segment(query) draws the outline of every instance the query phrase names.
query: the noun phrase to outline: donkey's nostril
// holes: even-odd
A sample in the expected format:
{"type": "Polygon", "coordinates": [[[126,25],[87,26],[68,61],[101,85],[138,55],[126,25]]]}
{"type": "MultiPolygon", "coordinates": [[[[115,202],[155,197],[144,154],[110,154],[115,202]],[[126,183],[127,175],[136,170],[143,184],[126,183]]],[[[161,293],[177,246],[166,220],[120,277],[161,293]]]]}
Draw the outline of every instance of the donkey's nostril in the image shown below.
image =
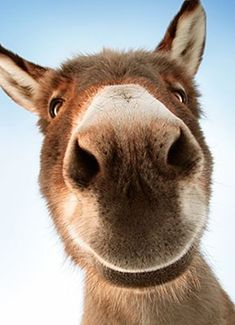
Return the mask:
{"type": "Polygon", "coordinates": [[[95,175],[99,172],[100,168],[99,164],[94,154],[90,152],[90,151],[86,149],[81,147],[78,141],[76,141],[74,147],[71,159],[70,158],[69,175],[74,184],[82,186],[88,185],[95,175]]]}
{"type": "Polygon", "coordinates": [[[178,136],[171,145],[167,154],[167,164],[173,167],[177,167],[181,170],[187,170],[191,169],[200,158],[201,157],[200,152],[199,146],[198,146],[192,141],[191,140],[191,134],[190,136],[184,132],[181,128],[179,136],[178,134],[178,136]]]}

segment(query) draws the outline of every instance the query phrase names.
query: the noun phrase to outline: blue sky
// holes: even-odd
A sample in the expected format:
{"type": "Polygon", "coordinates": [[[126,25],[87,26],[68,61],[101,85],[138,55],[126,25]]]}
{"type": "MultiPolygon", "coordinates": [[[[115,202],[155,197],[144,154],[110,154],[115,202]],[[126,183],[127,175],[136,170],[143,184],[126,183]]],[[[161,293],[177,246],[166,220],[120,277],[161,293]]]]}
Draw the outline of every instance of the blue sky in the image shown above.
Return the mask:
{"type": "MultiPolygon", "coordinates": [[[[0,302],[1,308],[0,323],[6,325],[19,324],[29,325],[50,324],[78,324],[81,317],[82,299],[82,282],[83,274],[71,265],[65,258],[62,248],[47,214],[44,202],[40,196],[37,183],[37,176],[39,168],[39,155],[42,138],[35,125],[36,118],[12,102],[4,93],[0,91],[0,156],[1,162],[0,177],[1,181],[0,192],[1,203],[0,226],[0,254],[1,258],[0,281],[0,302]]],[[[65,59],[78,52],[91,53],[101,50],[103,46],[122,49],[141,48],[153,49],[161,39],[167,26],[181,4],[179,0],[151,1],[128,1],[120,0],[116,2],[106,1],[42,1],[38,2],[9,0],[1,3],[0,20],[0,41],[3,45],[30,60],[45,66],[57,66],[65,59]]],[[[203,62],[196,78],[203,96],[201,100],[206,116],[201,123],[215,160],[213,195],[211,206],[209,229],[203,240],[203,249],[209,261],[223,285],[235,302],[235,263],[234,259],[235,239],[234,233],[235,225],[235,171],[234,167],[235,155],[235,90],[235,64],[234,20],[235,1],[215,1],[203,0],[208,18],[207,44],[203,62]]]]}

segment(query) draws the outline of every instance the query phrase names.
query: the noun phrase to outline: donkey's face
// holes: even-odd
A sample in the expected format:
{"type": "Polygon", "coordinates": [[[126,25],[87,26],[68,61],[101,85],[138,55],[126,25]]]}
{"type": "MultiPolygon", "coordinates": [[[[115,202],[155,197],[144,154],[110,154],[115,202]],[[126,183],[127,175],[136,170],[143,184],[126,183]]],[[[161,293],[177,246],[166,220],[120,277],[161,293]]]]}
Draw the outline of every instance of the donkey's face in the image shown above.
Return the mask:
{"type": "Polygon", "coordinates": [[[200,114],[193,82],[203,51],[205,35],[205,15],[199,1],[185,1],[180,11],[171,24],[163,40],[154,52],[141,51],[122,53],[105,50],[101,54],[90,56],[80,56],[67,62],[57,70],[40,67],[21,58],[1,47],[0,52],[0,85],[18,103],[39,115],[39,125],[45,137],[41,155],[40,185],[50,211],[68,252],[76,262],[115,284],[127,286],[146,286],[164,282],[177,276],[184,271],[196,251],[206,220],[210,188],[211,158],[200,129],[198,121],[200,114]]]}

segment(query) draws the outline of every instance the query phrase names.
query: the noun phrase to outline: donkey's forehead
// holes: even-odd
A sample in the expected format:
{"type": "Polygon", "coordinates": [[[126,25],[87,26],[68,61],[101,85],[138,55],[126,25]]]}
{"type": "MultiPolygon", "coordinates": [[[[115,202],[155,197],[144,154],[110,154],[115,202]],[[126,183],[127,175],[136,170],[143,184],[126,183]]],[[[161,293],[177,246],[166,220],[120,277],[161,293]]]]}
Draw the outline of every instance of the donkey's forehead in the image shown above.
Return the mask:
{"type": "MultiPolygon", "coordinates": [[[[144,51],[132,51],[126,52],[108,51],[106,50],[98,54],[79,56],[65,62],[57,72],[61,75],[67,77],[65,80],[65,84],[68,82],[74,81],[79,94],[84,91],[90,93],[90,90],[94,88],[98,88],[105,85],[111,85],[127,83],[144,85],[148,84],[147,88],[152,88],[154,92],[157,88],[159,92],[165,92],[164,88],[180,83],[187,91],[191,98],[195,97],[197,95],[191,77],[187,76],[182,66],[178,66],[176,62],[165,55],[157,53],[144,51]]],[[[50,87],[56,89],[61,85],[58,81],[58,73],[54,77],[54,86],[50,87]]],[[[163,96],[167,100],[167,95],[163,96]]]]}
{"type": "Polygon", "coordinates": [[[43,107],[43,118],[48,119],[48,104],[53,97],[63,97],[67,105],[65,110],[73,115],[81,109],[84,103],[90,102],[99,89],[107,85],[134,84],[138,84],[145,88],[156,98],[163,102],[166,106],[171,107],[175,105],[171,100],[171,91],[177,88],[180,83],[186,91],[188,96],[188,108],[197,118],[201,115],[197,102],[197,91],[195,90],[192,78],[186,75],[182,67],[165,55],[153,52],[139,51],[119,52],[110,50],[93,55],[78,56],[73,59],[66,62],[57,70],[53,70],[46,75],[48,76],[43,85],[43,92],[39,95],[37,103],[41,107],[43,107]]]}
{"type": "Polygon", "coordinates": [[[184,74],[182,72],[182,68],[178,67],[175,62],[170,59],[169,56],[157,53],[144,51],[137,51],[121,52],[109,50],[105,50],[100,53],[93,55],[80,55],[71,60],[69,60],[64,63],[59,71],[64,75],[71,77],[78,77],[80,83],[87,83],[89,78],[90,83],[102,80],[111,80],[130,77],[144,77],[156,81],[160,74],[169,75],[167,74],[174,75],[178,78],[184,78],[184,74]]]}

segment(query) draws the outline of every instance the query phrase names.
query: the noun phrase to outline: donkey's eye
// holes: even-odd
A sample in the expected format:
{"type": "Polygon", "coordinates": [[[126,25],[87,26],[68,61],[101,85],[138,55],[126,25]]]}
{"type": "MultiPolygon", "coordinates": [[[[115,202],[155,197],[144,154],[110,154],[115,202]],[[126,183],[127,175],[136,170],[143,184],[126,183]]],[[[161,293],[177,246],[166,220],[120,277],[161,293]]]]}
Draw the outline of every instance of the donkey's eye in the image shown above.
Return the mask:
{"type": "Polygon", "coordinates": [[[186,104],[187,102],[187,96],[184,90],[182,89],[174,89],[173,92],[174,95],[181,103],[186,104]]]}
{"type": "Polygon", "coordinates": [[[56,117],[58,113],[60,108],[63,104],[64,100],[61,98],[53,98],[50,103],[49,108],[49,112],[51,117],[54,118],[56,117]]]}

